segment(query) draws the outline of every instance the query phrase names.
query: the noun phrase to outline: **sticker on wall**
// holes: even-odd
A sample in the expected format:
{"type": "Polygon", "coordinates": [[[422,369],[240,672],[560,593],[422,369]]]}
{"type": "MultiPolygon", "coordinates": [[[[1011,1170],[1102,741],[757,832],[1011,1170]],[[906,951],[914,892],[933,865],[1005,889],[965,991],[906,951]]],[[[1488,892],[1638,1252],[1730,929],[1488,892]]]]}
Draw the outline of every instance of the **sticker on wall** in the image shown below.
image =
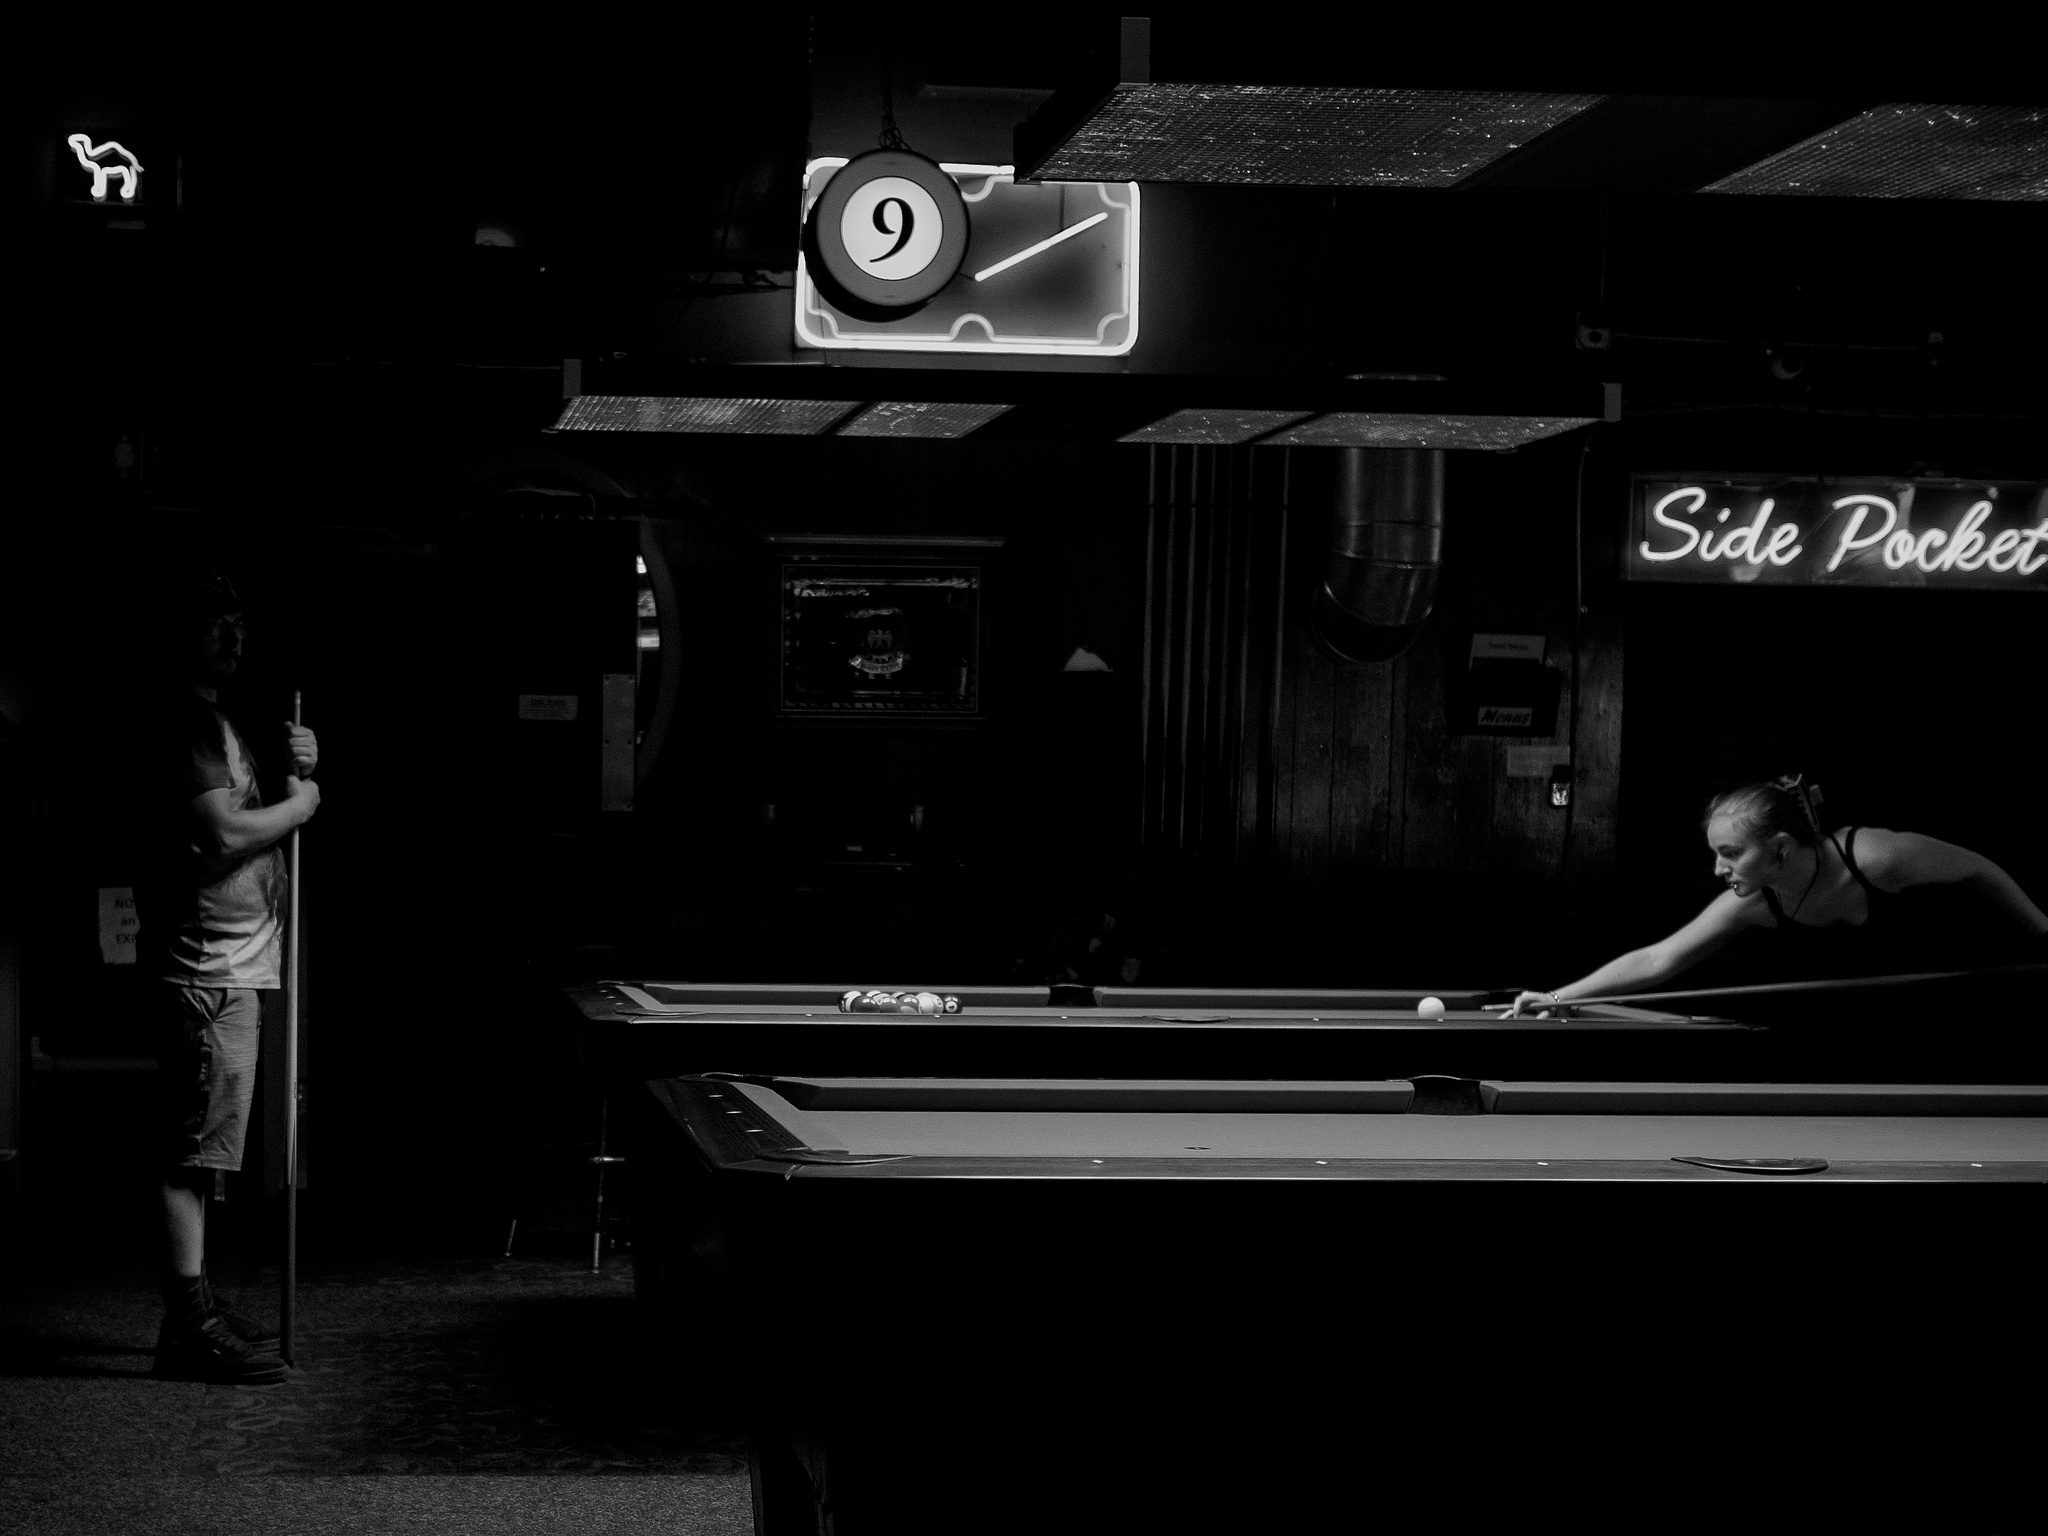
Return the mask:
{"type": "Polygon", "coordinates": [[[517,718],[524,721],[575,722],[579,715],[579,697],[575,695],[521,694],[518,698],[517,718]]]}
{"type": "Polygon", "coordinates": [[[109,965],[136,964],[139,921],[133,888],[98,888],[99,942],[102,962],[109,965]]]}

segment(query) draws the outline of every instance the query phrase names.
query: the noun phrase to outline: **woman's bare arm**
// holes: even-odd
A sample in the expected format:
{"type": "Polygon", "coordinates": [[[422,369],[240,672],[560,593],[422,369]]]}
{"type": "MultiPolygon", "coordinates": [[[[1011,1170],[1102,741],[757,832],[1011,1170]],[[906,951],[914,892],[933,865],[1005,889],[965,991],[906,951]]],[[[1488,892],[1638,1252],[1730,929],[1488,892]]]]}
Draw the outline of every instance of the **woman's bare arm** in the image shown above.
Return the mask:
{"type": "Polygon", "coordinates": [[[1510,1011],[1511,1017],[1552,1004],[1654,989],[1710,956],[1746,928],[1762,926],[1771,921],[1760,893],[1740,898],[1732,891],[1725,891],[1679,930],[1652,944],[1624,953],[1581,978],[1551,992],[1523,992],[1510,1011]]]}
{"type": "Polygon", "coordinates": [[[1893,892],[1934,883],[1971,886],[1994,906],[2009,913],[2025,930],[2036,935],[2048,934],[2048,916],[1998,864],[1976,851],[1921,834],[1876,828],[1859,829],[1853,851],[1866,877],[1882,891],[1893,892]]]}

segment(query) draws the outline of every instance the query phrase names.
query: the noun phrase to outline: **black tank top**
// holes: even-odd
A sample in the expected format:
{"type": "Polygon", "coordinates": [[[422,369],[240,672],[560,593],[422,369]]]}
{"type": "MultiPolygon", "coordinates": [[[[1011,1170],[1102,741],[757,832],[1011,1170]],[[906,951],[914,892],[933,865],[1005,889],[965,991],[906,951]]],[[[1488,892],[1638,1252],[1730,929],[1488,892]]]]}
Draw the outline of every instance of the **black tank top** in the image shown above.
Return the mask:
{"type": "Polygon", "coordinates": [[[1981,898],[1959,885],[1931,884],[1888,893],[1875,887],[1859,866],[1853,849],[1858,828],[1851,827],[1838,839],[1830,838],[1854,879],[1865,891],[1868,913],[1863,923],[1808,924],[1788,916],[1768,886],[1762,892],[1776,923],[1775,938],[1765,942],[1776,958],[1755,957],[1766,970],[1784,970],[1787,979],[1888,974],[1980,967],[2012,963],[2015,932],[2002,915],[1988,912],[1981,898]]]}
{"type": "Polygon", "coordinates": [[[1783,911],[1774,891],[1766,885],[1761,891],[1781,933],[1839,952],[1845,961],[1854,952],[1872,953],[1873,940],[1881,944],[1891,927],[1896,903],[1893,895],[1879,890],[1864,874],[1854,856],[1854,842],[1858,828],[1850,827],[1840,842],[1829,837],[1850,873],[1866,894],[1867,912],[1864,922],[1856,924],[1839,923],[1824,925],[1800,923],[1783,911]]]}

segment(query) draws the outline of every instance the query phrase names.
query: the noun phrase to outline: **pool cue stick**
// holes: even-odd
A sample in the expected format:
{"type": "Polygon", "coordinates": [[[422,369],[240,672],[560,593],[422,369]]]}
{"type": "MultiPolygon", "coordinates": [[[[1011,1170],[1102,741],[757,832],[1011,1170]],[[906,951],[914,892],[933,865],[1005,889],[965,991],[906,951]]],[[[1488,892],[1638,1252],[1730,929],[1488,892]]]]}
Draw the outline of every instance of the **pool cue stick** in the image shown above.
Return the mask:
{"type": "MultiPolygon", "coordinates": [[[[302,868],[300,828],[295,827],[288,836],[288,867],[287,970],[285,980],[285,1224],[280,1303],[280,1355],[288,1365],[295,1365],[295,1293],[296,1289],[299,1061],[299,1033],[301,973],[301,924],[300,887],[302,868]]],[[[302,692],[294,690],[293,725],[302,725],[302,692]]]]}
{"type": "MultiPolygon", "coordinates": [[[[2048,963],[2025,963],[1991,968],[1813,980],[1654,992],[1594,996],[1535,1006],[1568,1008],[1596,1004],[1624,1004],[1694,1000],[1708,998],[1791,995],[1821,992],[1848,991],[1969,978],[2030,974],[2048,972],[2048,963]]],[[[1493,1010],[1505,1009],[1512,1004],[1484,1005],[1493,1010]]]]}

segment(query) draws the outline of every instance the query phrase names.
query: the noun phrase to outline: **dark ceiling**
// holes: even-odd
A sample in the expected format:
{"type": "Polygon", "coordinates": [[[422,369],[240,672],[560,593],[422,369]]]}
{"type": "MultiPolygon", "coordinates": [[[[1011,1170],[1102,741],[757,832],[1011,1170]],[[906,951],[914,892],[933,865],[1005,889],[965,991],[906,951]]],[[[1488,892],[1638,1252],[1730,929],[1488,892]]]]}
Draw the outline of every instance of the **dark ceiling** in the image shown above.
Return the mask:
{"type": "MultiPolygon", "coordinates": [[[[553,422],[570,358],[580,391],[636,400],[816,400],[844,407],[812,431],[1124,437],[1189,411],[1184,430],[1248,439],[1314,416],[1579,419],[1605,415],[1620,384],[1630,411],[1746,408],[1935,414],[2041,412],[2044,90],[2031,52],[1958,26],[1845,46],[1838,30],[1709,28],[1673,42],[1548,13],[1502,23],[1444,10],[1351,26],[1162,15],[1129,58],[1119,14],[1057,4],[1029,16],[659,13],[439,40],[342,29],[256,44],[182,20],[90,57],[30,21],[5,56],[11,202],[23,229],[23,346],[80,389],[166,393],[183,407],[223,390],[239,411],[285,410],[305,369],[352,369],[362,391],[423,399],[530,374],[525,424],[553,422]],[[1087,175],[1145,180],[1145,328],[1136,352],[1117,359],[820,358],[791,340],[798,181],[808,156],[857,153],[879,137],[885,103],[932,158],[1001,160],[1018,134],[1042,156],[1094,154],[1087,175]],[[137,209],[94,208],[62,143],[77,130],[130,140],[150,167],[137,209]]],[[[634,407],[616,420],[682,423],[688,411],[634,407]]]]}

